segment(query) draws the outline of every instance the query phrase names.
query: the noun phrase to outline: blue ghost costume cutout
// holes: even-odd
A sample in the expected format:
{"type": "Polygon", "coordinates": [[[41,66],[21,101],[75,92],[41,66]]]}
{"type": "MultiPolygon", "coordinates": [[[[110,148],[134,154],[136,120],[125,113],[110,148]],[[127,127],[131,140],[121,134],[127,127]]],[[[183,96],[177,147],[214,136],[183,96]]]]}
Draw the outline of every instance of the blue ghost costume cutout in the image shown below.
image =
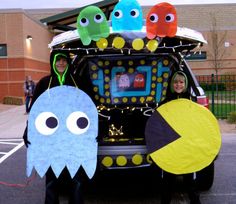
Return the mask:
{"type": "Polygon", "coordinates": [[[95,105],[88,95],[79,89],[71,86],[60,86],[49,89],[39,96],[39,97],[35,102],[30,112],[28,122],[28,138],[31,143],[27,150],[27,176],[29,176],[34,168],[41,177],[43,177],[50,166],[57,177],[58,177],[66,165],[72,178],[73,178],[81,165],[90,179],[96,171],[97,157],[97,143],[96,139],[98,132],[98,113],[95,105]]]}
{"type": "Polygon", "coordinates": [[[112,13],[112,27],[113,31],[124,31],[141,30],[143,25],[143,20],[142,9],[139,3],[135,0],[122,0],[117,3],[112,13]]]}

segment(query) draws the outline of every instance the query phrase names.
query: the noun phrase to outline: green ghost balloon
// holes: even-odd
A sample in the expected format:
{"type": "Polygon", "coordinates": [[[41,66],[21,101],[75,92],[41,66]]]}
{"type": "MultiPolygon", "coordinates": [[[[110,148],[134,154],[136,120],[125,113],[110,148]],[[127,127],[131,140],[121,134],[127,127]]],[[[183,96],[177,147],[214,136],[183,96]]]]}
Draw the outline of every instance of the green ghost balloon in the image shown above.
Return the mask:
{"type": "Polygon", "coordinates": [[[110,30],[109,25],[105,16],[101,9],[95,6],[88,6],[81,11],[77,19],[77,29],[81,40],[84,46],[85,45],[89,45],[91,42],[91,40],[97,41],[102,38],[105,38],[109,36],[110,30]]]}

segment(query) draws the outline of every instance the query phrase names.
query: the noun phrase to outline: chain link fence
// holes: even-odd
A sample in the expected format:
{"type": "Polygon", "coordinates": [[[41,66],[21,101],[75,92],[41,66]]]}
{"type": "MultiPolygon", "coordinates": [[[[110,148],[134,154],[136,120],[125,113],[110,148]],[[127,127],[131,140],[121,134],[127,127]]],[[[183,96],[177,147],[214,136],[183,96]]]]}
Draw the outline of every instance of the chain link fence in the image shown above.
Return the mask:
{"type": "Polygon", "coordinates": [[[236,75],[218,75],[211,74],[213,75],[200,75],[196,76],[202,88],[204,89],[205,93],[209,99],[209,107],[213,114],[219,119],[226,119],[232,112],[236,112],[236,75]]]}

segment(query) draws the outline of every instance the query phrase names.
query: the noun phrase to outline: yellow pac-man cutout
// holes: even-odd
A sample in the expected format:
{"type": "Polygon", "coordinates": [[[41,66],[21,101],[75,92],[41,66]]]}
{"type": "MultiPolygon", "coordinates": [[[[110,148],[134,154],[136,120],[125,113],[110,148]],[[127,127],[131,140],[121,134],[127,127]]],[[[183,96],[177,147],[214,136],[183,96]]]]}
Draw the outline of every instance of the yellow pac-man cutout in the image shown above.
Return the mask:
{"type": "Polygon", "coordinates": [[[188,99],[176,99],[165,104],[159,107],[149,119],[147,122],[145,133],[147,148],[153,161],[165,171],[176,174],[182,174],[196,172],[206,167],[214,160],[220,149],[221,145],[221,136],[219,126],[216,118],[208,109],[188,99]]]}

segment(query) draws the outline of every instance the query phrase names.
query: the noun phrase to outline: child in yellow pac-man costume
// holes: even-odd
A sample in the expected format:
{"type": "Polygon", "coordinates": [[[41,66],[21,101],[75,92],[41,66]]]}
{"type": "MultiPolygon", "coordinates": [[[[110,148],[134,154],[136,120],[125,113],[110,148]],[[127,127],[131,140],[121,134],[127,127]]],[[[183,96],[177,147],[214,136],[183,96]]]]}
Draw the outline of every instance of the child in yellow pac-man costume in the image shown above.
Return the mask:
{"type": "Polygon", "coordinates": [[[211,164],[219,152],[221,144],[221,138],[218,123],[213,114],[206,108],[190,100],[190,94],[188,90],[188,81],[184,72],[178,71],[172,76],[170,83],[169,92],[165,100],[160,105],[147,122],[146,126],[145,135],[148,150],[152,159],[157,165],[163,169],[163,186],[162,190],[161,203],[166,204],[171,202],[171,195],[176,177],[176,175],[183,175],[183,178],[186,185],[191,204],[199,204],[200,202],[199,194],[196,187],[195,173],[211,164]]]}

